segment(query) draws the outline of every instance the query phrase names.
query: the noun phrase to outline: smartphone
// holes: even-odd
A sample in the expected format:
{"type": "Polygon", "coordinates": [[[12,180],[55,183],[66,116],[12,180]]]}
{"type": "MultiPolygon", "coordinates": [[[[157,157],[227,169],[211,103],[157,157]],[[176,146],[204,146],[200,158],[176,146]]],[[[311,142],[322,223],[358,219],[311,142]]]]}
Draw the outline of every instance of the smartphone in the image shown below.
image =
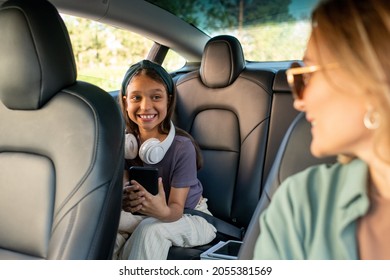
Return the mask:
{"type": "Polygon", "coordinates": [[[156,195],[158,192],[158,168],[148,167],[137,166],[133,166],[129,168],[129,179],[131,180],[135,180],[143,186],[147,191],[153,195],[156,195]]]}
{"type": "Polygon", "coordinates": [[[212,258],[213,257],[221,259],[236,259],[238,258],[238,254],[242,243],[242,241],[239,241],[229,240],[219,248],[213,252],[209,254],[212,258]]]}

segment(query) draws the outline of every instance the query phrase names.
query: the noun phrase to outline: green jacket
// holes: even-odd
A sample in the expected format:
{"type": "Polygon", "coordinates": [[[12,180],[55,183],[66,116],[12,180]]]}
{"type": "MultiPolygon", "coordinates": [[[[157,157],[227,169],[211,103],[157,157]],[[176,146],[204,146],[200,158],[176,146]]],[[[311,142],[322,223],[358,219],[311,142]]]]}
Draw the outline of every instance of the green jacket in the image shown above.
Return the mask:
{"type": "Polygon", "coordinates": [[[349,163],[344,165],[338,163],[331,166],[321,165],[309,168],[285,180],[275,194],[271,203],[260,217],[260,235],[255,246],[254,259],[358,259],[356,232],[357,219],[368,211],[369,201],[366,191],[368,176],[368,167],[363,161],[356,159],[349,163]]]}

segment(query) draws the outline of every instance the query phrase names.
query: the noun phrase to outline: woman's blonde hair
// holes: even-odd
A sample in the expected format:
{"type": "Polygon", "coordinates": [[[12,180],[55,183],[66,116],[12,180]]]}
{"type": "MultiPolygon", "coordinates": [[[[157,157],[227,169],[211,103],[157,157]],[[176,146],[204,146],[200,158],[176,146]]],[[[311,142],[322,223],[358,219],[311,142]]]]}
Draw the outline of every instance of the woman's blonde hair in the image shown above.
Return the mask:
{"type": "MultiPolygon", "coordinates": [[[[385,155],[377,150],[378,156],[390,163],[390,57],[389,53],[390,47],[390,0],[323,0],[318,5],[313,12],[312,16],[313,36],[318,48],[326,47],[331,53],[336,60],[356,82],[363,91],[368,97],[374,109],[380,115],[380,127],[376,130],[375,137],[376,143],[386,144],[388,151],[385,155]],[[318,38],[318,33],[321,37],[321,46],[318,38]]],[[[341,157],[345,161],[346,157],[341,157]]],[[[318,54],[322,53],[318,50],[318,54]]],[[[327,63],[323,61],[321,63],[327,63]]]]}

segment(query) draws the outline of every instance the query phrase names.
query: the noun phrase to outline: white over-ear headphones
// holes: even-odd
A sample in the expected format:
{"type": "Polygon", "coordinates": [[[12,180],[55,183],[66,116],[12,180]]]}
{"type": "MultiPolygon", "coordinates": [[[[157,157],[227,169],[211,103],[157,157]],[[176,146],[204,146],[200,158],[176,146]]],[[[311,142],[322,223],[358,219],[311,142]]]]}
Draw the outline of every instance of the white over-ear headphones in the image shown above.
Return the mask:
{"type": "Polygon", "coordinates": [[[132,134],[130,133],[126,133],[125,136],[125,146],[124,144],[125,152],[125,159],[135,159],[138,153],[138,145],[136,137],[132,134]]]}
{"type": "MultiPolygon", "coordinates": [[[[165,154],[171,145],[174,139],[175,135],[175,129],[174,125],[171,120],[170,130],[165,140],[161,141],[155,138],[151,138],[145,141],[141,146],[139,150],[139,155],[141,159],[144,163],[151,164],[156,164],[160,162],[164,158],[165,154]]],[[[137,156],[138,150],[138,145],[136,137],[132,134],[125,134],[125,159],[133,159],[137,156]]]]}

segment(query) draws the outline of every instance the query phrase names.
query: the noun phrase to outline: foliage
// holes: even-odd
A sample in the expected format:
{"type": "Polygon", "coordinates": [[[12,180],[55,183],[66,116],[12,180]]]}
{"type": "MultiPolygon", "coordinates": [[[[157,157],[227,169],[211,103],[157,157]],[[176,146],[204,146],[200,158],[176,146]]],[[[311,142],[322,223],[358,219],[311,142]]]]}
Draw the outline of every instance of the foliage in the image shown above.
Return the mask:
{"type": "Polygon", "coordinates": [[[146,57],[153,44],[153,42],[135,33],[109,26],[84,18],[62,15],[67,26],[71,40],[74,53],[79,74],[78,79],[87,81],[99,85],[107,90],[113,90],[118,89],[124,74],[130,65],[146,57]]]}
{"type": "Polygon", "coordinates": [[[239,28],[257,25],[267,23],[267,24],[278,23],[286,21],[290,21],[294,18],[289,14],[289,6],[292,0],[222,0],[218,1],[200,0],[184,0],[178,1],[156,0],[149,0],[147,1],[165,9],[178,16],[184,20],[198,27],[202,30],[206,30],[211,33],[223,29],[239,28]]]}
{"type": "MultiPolygon", "coordinates": [[[[309,32],[309,25],[307,20],[297,21],[297,17],[307,19],[305,15],[292,15],[290,10],[293,0],[221,0],[217,1],[201,0],[183,0],[179,1],[157,0],[149,0],[149,2],[161,6],[189,22],[208,31],[210,36],[215,36],[221,34],[229,34],[237,37],[243,46],[245,59],[260,61],[275,61],[297,59],[302,57],[309,32]]],[[[116,28],[83,18],[62,15],[67,26],[70,35],[78,69],[78,79],[87,81],[96,84],[109,91],[119,89],[124,74],[130,65],[146,57],[153,44],[151,40],[129,31],[116,28]]],[[[185,63],[184,59],[170,50],[163,65],[169,71],[177,70],[185,63]]],[[[305,7],[301,10],[306,13],[309,9],[305,7]]],[[[318,0],[306,0],[311,3],[318,0]]]]}

